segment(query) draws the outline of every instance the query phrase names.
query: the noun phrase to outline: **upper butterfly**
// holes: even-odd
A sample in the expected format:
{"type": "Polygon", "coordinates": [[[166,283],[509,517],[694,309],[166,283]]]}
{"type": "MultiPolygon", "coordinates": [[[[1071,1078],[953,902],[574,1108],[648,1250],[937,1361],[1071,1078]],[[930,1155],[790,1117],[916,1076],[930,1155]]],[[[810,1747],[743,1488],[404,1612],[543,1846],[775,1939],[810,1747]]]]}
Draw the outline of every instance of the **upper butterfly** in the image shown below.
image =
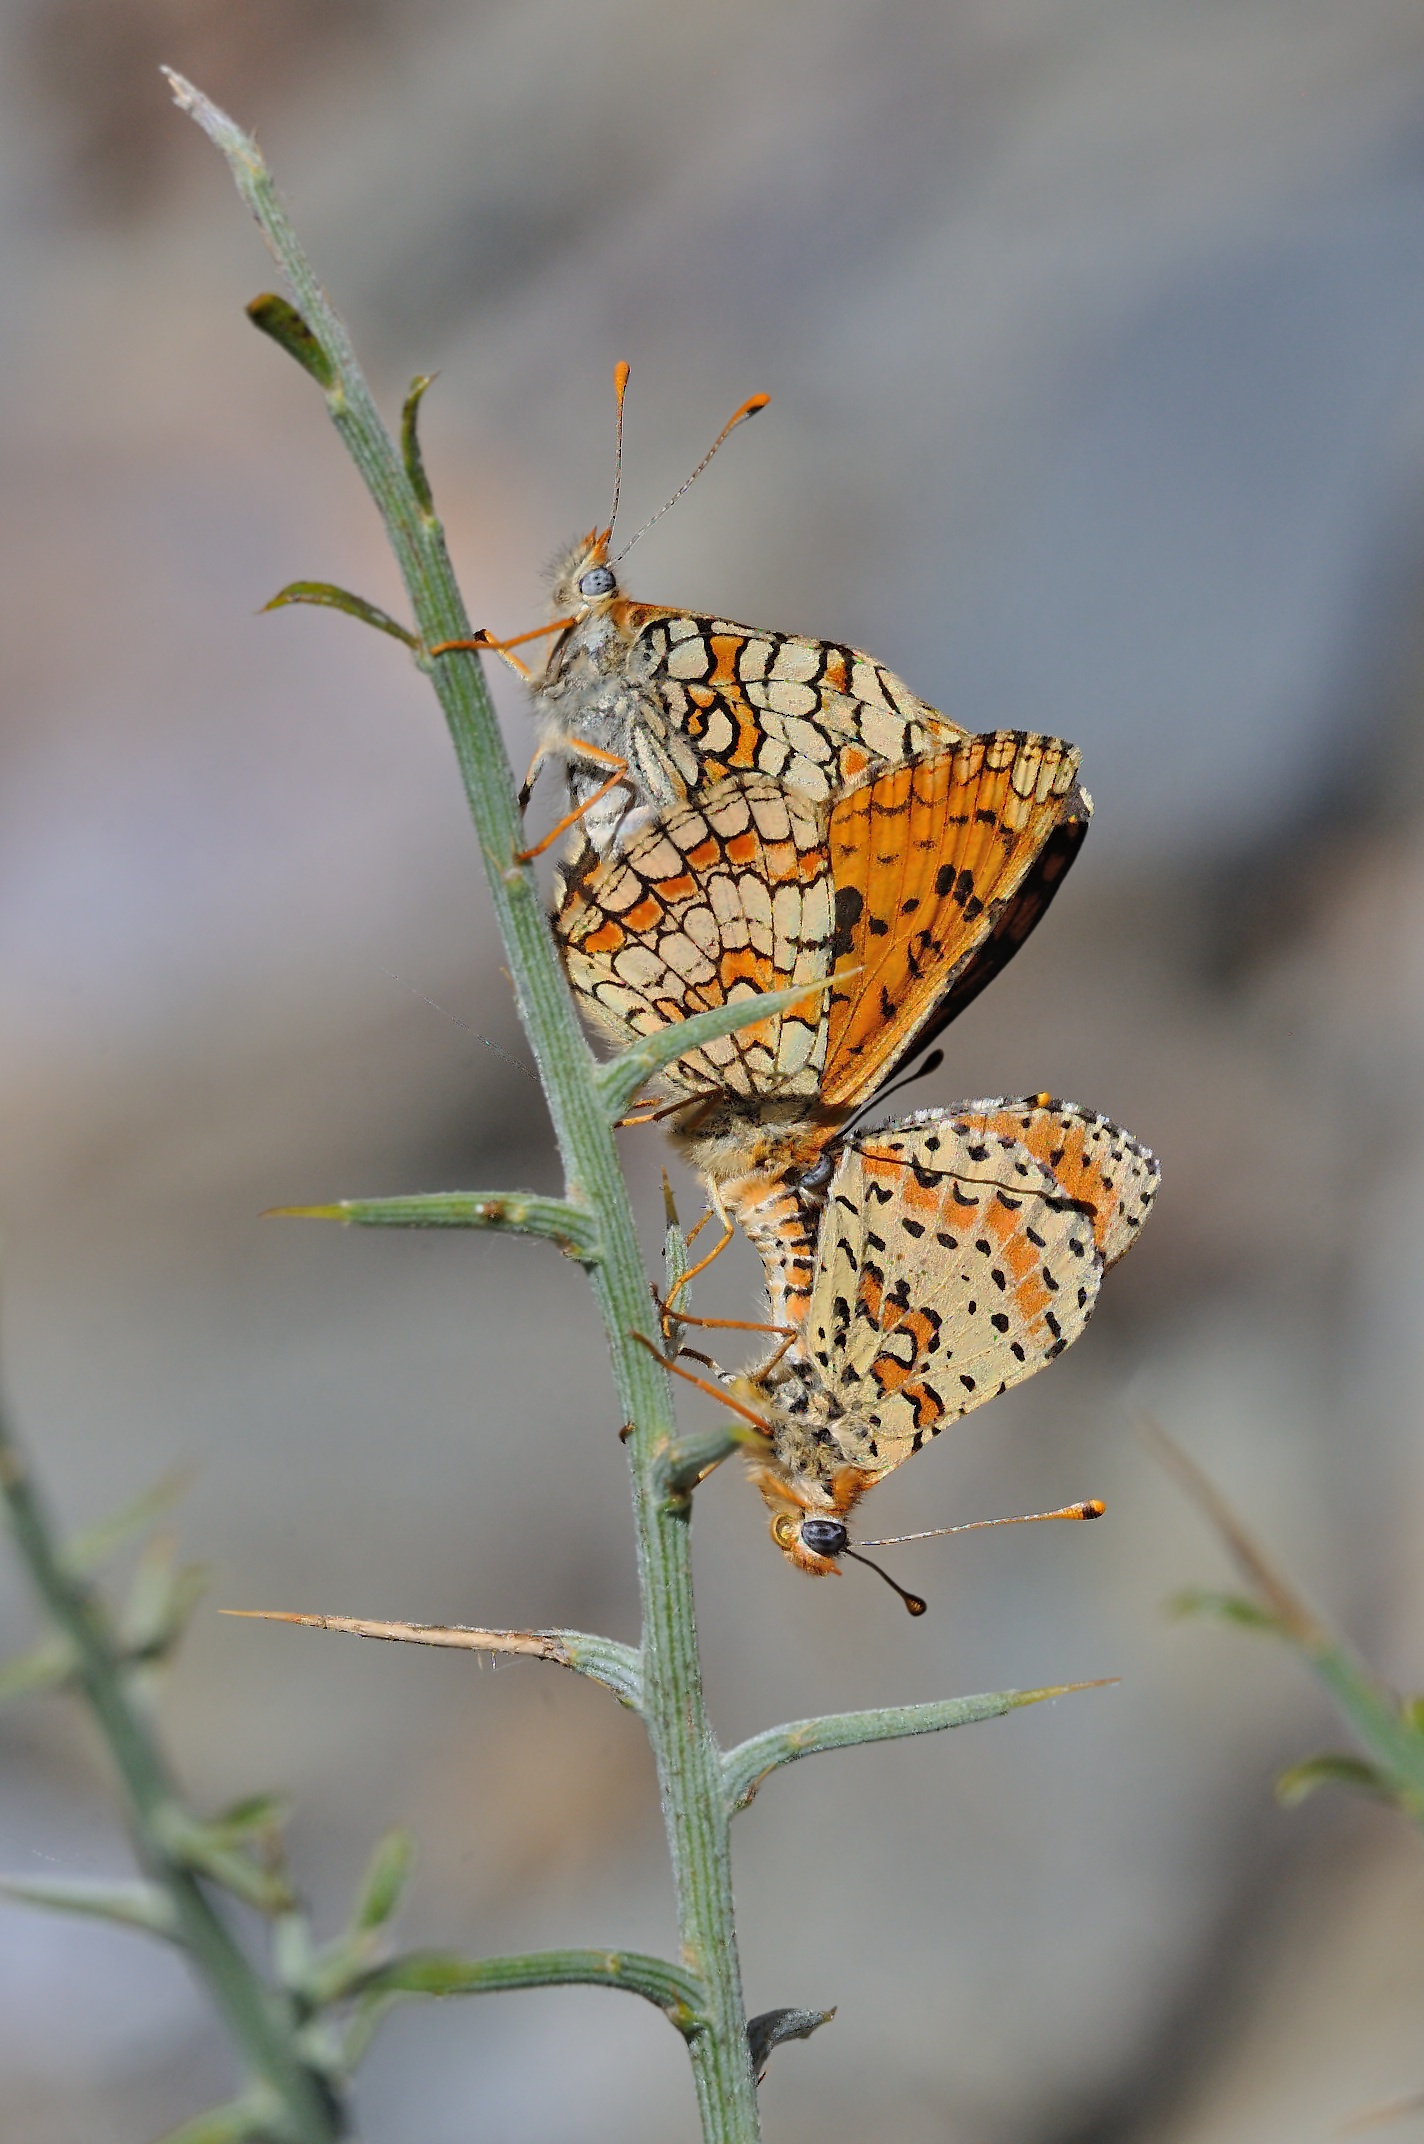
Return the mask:
{"type": "MultiPolygon", "coordinates": [[[[739,625],[728,620],[631,600],[622,593],[609,551],[620,486],[617,474],[610,523],[575,542],[553,567],[551,624],[502,642],[486,634],[431,650],[477,647],[500,653],[526,679],[541,737],[524,789],[525,800],[540,762],[555,756],[566,769],[573,809],[529,855],[537,854],[576,819],[599,854],[615,852],[651,821],[733,773],[760,773],[819,803],[865,771],[897,764],[929,746],[954,742],[970,733],[925,703],[873,657],[849,646],[739,625]],[[553,640],[542,669],[531,672],[511,651],[518,643],[550,636],[553,640]]],[[[738,409],[699,466],[645,528],[673,504],[737,425],[767,405],[761,394],[738,409]]],[[[618,469],[621,473],[622,409],[629,368],[621,364],[614,375],[618,404],[618,469]]]]}

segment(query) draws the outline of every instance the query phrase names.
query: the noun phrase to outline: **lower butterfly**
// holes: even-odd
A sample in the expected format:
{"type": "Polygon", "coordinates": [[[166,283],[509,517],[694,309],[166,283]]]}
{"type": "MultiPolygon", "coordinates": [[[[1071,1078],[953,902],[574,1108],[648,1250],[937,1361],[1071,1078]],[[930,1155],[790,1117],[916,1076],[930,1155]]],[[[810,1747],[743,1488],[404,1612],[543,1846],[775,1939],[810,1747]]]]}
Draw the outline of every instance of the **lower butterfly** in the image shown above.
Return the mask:
{"type": "Polygon", "coordinates": [[[772,1513],[772,1537],[798,1570],[826,1576],[854,1546],[846,1522],[867,1491],[952,1422],[1039,1371],[1080,1336],[1093,1312],[1104,1273],[1133,1243],[1155,1199],[1161,1169],[1152,1153],[1101,1116],[1042,1095],[925,1111],[899,1124],[850,1136],[837,1147],[816,1242],[808,1305],[801,1328],[759,1368],[722,1380],[731,1398],[766,1440],[752,1458],[753,1477],[772,1513]]]}

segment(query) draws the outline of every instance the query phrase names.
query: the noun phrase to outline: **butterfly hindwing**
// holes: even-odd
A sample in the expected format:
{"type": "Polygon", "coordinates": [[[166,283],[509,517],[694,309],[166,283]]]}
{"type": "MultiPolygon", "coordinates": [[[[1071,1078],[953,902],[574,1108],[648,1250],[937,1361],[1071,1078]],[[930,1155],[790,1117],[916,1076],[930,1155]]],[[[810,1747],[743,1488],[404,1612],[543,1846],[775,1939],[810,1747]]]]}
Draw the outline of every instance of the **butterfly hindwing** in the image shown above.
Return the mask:
{"type": "Polygon", "coordinates": [[[897,676],[857,649],[625,598],[606,570],[606,530],[575,546],[555,571],[555,610],[569,610],[543,670],[527,680],[544,750],[563,758],[586,838],[602,854],[612,854],[647,823],[685,800],[698,800],[729,775],[765,774],[813,802],[826,803],[856,776],[967,735],[962,726],[922,702],[897,676]],[[625,779],[612,794],[593,801],[612,758],[624,762],[625,779]],[[602,576],[596,597],[585,593],[590,568],[602,576]]]}
{"type": "Polygon", "coordinates": [[[1080,1335],[1094,1306],[1103,1268],[1090,1215],[1023,1143],[941,1110],[846,1142],[831,1183],[802,1343],[843,1420],[832,1429],[845,1458],[874,1476],[890,1470],[953,1420],[1031,1375],[1080,1335]]]}
{"type": "Polygon", "coordinates": [[[1045,1095],[986,1100],[958,1104],[956,1114],[986,1132],[1020,1140],[1051,1171],[1064,1190],[1092,1210],[1097,1244],[1106,1269],[1115,1264],[1132,1244],[1151,1209],[1160,1182],[1161,1166],[1151,1151],[1102,1115],[1045,1095]]]}

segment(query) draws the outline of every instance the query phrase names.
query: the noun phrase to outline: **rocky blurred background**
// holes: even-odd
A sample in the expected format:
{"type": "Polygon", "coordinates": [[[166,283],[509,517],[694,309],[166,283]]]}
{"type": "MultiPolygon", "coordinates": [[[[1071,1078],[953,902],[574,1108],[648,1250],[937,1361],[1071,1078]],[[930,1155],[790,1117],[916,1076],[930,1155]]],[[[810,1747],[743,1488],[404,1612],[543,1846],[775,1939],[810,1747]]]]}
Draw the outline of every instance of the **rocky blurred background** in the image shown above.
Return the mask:
{"type": "MultiPolygon", "coordinates": [[[[257,128],[388,407],[427,369],[426,454],[477,618],[511,631],[538,617],[544,558],[607,507],[613,359],[632,359],[625,511],[631,533],[753,389],[774,403],[635,555],[634,593],[857,641],[967,723],[1052,728],[1080,742],[1099,812],[1083,859],[1044,929],[960,1026],[930,1100],[1047,1086],[1117,1115],[1165,1157],[1160,1210],[1080,1348],[880,1491],[876,1532],[1104,1495],[1104,1524],[903,1550],[894,1568],[933,1603],[917,1625],[868,1577],[816,1588],[786,1571],[732,1470],[700,1492],[697,1551],[712,1700],[727,1735],[816,1709],[1116,1674],[1120,1686],[940,1741],[826,1759],[772,1783],[736,1834],[751,2004],[839,2004],[835,2025],[777,2058],[763,2093],[769,2137],[800,2144],[1299,2144],[1424,2081],[1424,1857],[1395,1817],[1340,1800],[1276,1810],[1273,1771],[1340,1736],[1294,1665],[1265,1646],[1163,1618],[1174,1586],[1223,1576],[1216,1547],[1131,1434],[1150,1409],[1208,1466],[1306,1588],[1401,1686],[1424,1681],[1420,1415],[1424,1069],[1424,12],[1409,0],[955,0],[703,0],[13,0],[0,17],[0,1095],[6,1382],[57,1501],[79,1522],[181,1461],[193,1476],[180,1527],[224,1604],[633,1631],[631,1547],[615,1409],[582,1279],[544,1247],[258,1221],[273,1202],[556,1179],[435,703],[396,647],[326,613],[255,614],[286,579],[325,576],[399,602],[378,530],[307,381],[241,317],[273,274],[213,152],[169,104],[156,66],[172,62],[257,128]]],[[[211,1806],[268,1783],[295,1791],[297,1873],[332,1918],[383,1824],[409,1820],[423,1851],[404,1934],[477,1953],[557,1941],[668,1945],[671,1920],[654,1792],[637,1724],[573,1679],[223,1621],[205,1606],[173,1678],[167,1720],[188,1781],[211,1806]]],[[[383,2031],[359,2092],[364,2144],[667,2144],[694,2134],[682,2048],[643,2006],[576,1990],[403,2011],[383,2031]]],[[[0,1912],[0,2130],[29,2144],[134,2144],[231,2088],[227,2053],[180,1966],[141,1938],[0,1912]]],[[[0,1717],[0,1866],[31,1874],[121,1869],[125,1851],[84,1724],[57,1701],[0,1717]]],[[[656,1134],[626,1148],[651,1241],[660,1217],[656,1134]]],[[[747,1315],[755,1274],[739,1249],[701,1307],[747,1315]]],[[[35,1623],[9,1570],[0,1619],[17,1647],[35,1623]]],[[[499,684],[516,758],[528,749],[519,697],[499,684]]]]}

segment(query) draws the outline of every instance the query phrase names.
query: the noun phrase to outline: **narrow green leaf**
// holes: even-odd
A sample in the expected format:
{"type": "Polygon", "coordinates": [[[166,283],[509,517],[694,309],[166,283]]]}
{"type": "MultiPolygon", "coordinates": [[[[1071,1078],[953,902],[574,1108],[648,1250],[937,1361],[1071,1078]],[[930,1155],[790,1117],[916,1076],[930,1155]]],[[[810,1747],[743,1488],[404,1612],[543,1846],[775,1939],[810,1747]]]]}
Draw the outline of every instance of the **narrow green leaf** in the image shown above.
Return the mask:
{"type": "Polygon", "coordinates": [[[393,1827],[379,1841],[364,1876],[352,1919],[353,1928],[363,1930],[381,1928],[394,1915],[414,1867],[415,1843],[408,1830],[393,1827]]]}
{"type": "Polygon", "coordinates": [[[310,1218],[368,1227],[487,1229],[545,1238],[578,1263],[589,1265],[599,1262],[599,1231],[595,1215],[571,1201],[528,1194],[451,1192],[385,1198],[345,1200],[326,1205],[269,1208],[263,1218],[310,1218]]]}
{"type": "Polygon", "coordinates": [[[248,2094],[210,2110],[166,2133],[156,2144],[267,2144],[282,2131],[274,2125],[281,2120],[281,2110],[268,2095],[248,2094]]]}
{"type": "Polygon", "coordinates": [[[1404,1700],[1401,1707],[1401,1717],[1405,1725],[1413,1732],[1424,1735],[1424,1696],[1411,1696],[1404,1700]]]}
{"type": "Polygon", "coordinates": [[[344,2001],[363,1981],[381,1955],[381,1935],[378,1929],[348,1931],[320,1949],[297,1968],[283,1973],[284,1980],[312,2011],[322,2012],[344,2001]]]}
{"type": "Polygon", "coordinates": [[[702,1990],[691,1974],[663,1959],[635,1952],[569,1949],[474,1961],[441,1952],[413,1953],[374,1970],[362,1985],[362,1995],[393,1993],[446,1996],[495,1992],[538,1986],[573,1984],[603,1985],[639,1994],[665,2011],[685,2034],[699,2029],[702,1990]]]}
{"type": "Polygon", "coordinates": [[[1411,1817],[1424,1823],[1424,1740],[1402,1715],[1398,1701],[1345,1646],[1334,1640],[1304,1651],[1311,1667],[1388,1782],[1391,1793],[1411,1817]]]}
{"type": "Polygon", "coordinates": [[[418,413],[423,396],[433,382],[435,375],[417,375],[412,381],[402,410],[401,447],[405,470],[412,489],[424,512],[428,515],[434,514],[433,497],[424,465],[418,434],[418,413]]]}
{"type": "MultiPolygon", "coordinates": [[[[204,1823],[172,1803],[151,1813],[150,1832],[156,1844],[177,1864],[214,1881],[268,1917],[289,1912],[296,1903],[289,1887],[279,1871],[262,1867],[233,1843],[234,1839],[252,1835],[239,1824],[232,1829],[221,1820],[215,1824],[204,1823]]],[[[271,1837],[270,1830],[255,1836],[271,1837]]]]}
{"type": "Polygon", "coordinates": [[[1167,1604],[1167,1614],[1182,1619],[1211,1619],[1259,1632],[1283,1635],[1282,1626],[1278,1617],[1249,1598],[1229,1593],[1204,1589],[1187,1589],[1174,1596],[1167,1604]]]}
{"type": "Polygon", "coordinates": [[[618,1056],[597,1067],[596,1079],[601,1098],[613,1118],[621,1115],[645,1083],[668,1064],[707,1043],[767,1019],[826,992],[845,977],[843,973],[812,984],[752,995],[671,1024],[625,1048],[618,1056]]]}
{"type": "Polygon", "coordinates": [[[172,1469],[132,1502],[71,1537],[64,1547],[64,1564],[74,1575],[86,1575],[98,1569],[116,1553],[156,1524],[188,1489],[192,1470],[181,1467],[172,1469]]]}
{"type": "Polygon", "coordinates": [[[310,1987],[318,1955],[308,1915],[299,1906],[273,1917],[269,1940],[272,1965],[279,1981],[287,1988],[306,1994],[310,1987]]]}
{"type": "Polygon", "coordinates": [[[791,2040],[805,2040],[836,2016],[836,2008],[814,2011],[792,2008],[773,2009],[749,2020],[747,2028],[748,2042],[757,2083],[763,2082],[772,2052],[777,2046],[791,2040]]]}
{"type": "Polygon", "coordinates": [[[164,1658],[180,1641],[193,1610],[211,1581],[207,1567],[196,1565],[177,1566],[171,1538],[160,1538],[148,1544],[139,1560],[119,1624],[123,1640],[131,1657],[147,1660],[164,1658]]]}
{"type": "Polygon", "coordinates": [[[285,298],[273,293],[263,293],[249,303],[245,310],[253,324],[282,348],[327,391],[336,383],[336,372],[329,357],[303,317],[285,298]]]}
{"type": "Polygon", "coordinates": [[[288,584],[262,607],[264,612],[293,605],[306,605],[336,609],[398,640],[415,651],[420,646],[417,637],[387,613],[365,599],[330,583],[304,580],[288,584]]]}
{"type": "Polygon", "coordinates": [[[661,1489],[668,1501],[681,1503],[707,1475],[734,1453],[766,1443],[757,1431],[736,1423],[727,1423],[689,1434],[670,1443],[656,1461],[661,1489]]]}
{"type": "MultiPolygon", "coordinates": [[[[687,1271],[689,1262],[686,1241],[680,1225],[671,1184],[665,1168],[662,1173],[666,1225],[664,1242],[665,1306],[675,1304],[685,1317],[690,1308],[690,1291],[684,1287],[679,1296],[678,1291],[687,1271]]],[[[680,1348],[683,1328],[681,1320],[675,1318],[666,1332],[669,1353],[675,1356],[680,1348]]]]}
{"type": "Polygon", "coordinates": [[[278,1838],[290,1820],[292,1807],[286,1797],[272,1793],[261,1793],[239,1799],[202,1826],[207,1834],[224,1844],[233,1845],[256,1841],[269,1843],[278,1838]]]}
{"type": "Polygon", "coordinates": [[[1001,1716],[1010,1711],[1078,1691],[1108,1686],[1103,1681],[1065,1685],[1026,1692],[1013,1691],[810,1718],[768,1730],[724,1753],[723,1776],[729,1814],[745,1810],[768,1775],[775,1769],[810,1755],[862,1744],[937,1732],[1001,1716]]]}
{"type": "Polygon", "coordinates": [[[18,1903],[108,1920],[172,1940],[179,1934],[176,1912],[166,1893],[158,1885],[139,1880],[46,1879],[0,1876],[0,1894],[18,1903]]]}
{"type": "Polygon", "coordinates": [[[1276,1799],[1286,1808],[1297,1806],[1319,1787],[1328,1784],[1347,1786],[1385,1800],[1394,1800],[1391,1782],[1378,1768],[1357,1757],[1345,1754],[1323,1754],[1288,1767],[1275,1781],[1276,1799]]]}
{"type": "Polygon", "coordinates": [[[0,1665],[0,1704],[22,1696],[63,1687],[72,1679],[77,1667],[77,1654],[71,1642],[64,1636],[57,1634],[42,1641],[29,1651],[0,1665]]]}

